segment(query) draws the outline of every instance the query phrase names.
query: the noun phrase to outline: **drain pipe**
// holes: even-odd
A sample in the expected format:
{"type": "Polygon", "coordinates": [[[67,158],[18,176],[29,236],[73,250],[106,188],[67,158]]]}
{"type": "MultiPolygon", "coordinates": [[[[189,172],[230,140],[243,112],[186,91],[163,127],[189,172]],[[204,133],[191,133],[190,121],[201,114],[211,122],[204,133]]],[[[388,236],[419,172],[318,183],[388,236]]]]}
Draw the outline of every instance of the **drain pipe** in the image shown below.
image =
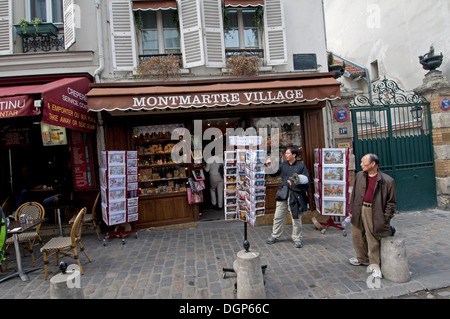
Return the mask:
{"type": "Polygon", "coordinates": [[[99,67],[95,70],[94,75],[94,76],[96,83],[100,83],[100,74],[103,72],[104,68],[104,55],[103,38],[102,17],[101,9],[100,4],[100,0],[95,0],[95,4],[97,13],[97,20],[98,42],[98,46],[99,52],[98,50],[99,58],[99,67]]]}
{"type": "MultiPolygon", "coordinates": [[[[98,44],[99,66],[94,73],[94,78],[96,83],[101,83],[101,78],[100,76],[104,69],[104,57],[103,36],[101,0],[95,0],[95,4],[97,15],[98,44]]],[[[101,112],[97,112],[97,124],[98,129],[97,134],[97,150],[99,155],[101,151],[106,149],[105,137],[104,128],[104,123],[101,114],[101,112]]],[[[99,164],[102,157],[98,156],[99,164]]]]}

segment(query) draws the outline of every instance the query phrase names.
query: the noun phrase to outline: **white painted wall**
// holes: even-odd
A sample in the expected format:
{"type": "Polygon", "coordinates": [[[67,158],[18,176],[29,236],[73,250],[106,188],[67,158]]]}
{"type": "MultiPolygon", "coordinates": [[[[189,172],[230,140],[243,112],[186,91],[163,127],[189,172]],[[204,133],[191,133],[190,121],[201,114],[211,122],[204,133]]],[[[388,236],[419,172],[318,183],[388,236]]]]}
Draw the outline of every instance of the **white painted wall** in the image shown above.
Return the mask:
{"type": "Polygon", "coordinates": [[[449,80],[450,76],[450,0],[394,0],[324,0],[328,50],[336,53],[365,67],[370,71],[370,65],[373,61],[378,60],[380,78],[385,75],[389,78],[397,81],[399,85],[405,89],[410,90],[415,88],[422,84],[422,80],[427,71],[420,65],[418,57],[428,52],[430,45],[434,45],[436,53],[444,52],[444,64],[439,68],[449,80]]]}

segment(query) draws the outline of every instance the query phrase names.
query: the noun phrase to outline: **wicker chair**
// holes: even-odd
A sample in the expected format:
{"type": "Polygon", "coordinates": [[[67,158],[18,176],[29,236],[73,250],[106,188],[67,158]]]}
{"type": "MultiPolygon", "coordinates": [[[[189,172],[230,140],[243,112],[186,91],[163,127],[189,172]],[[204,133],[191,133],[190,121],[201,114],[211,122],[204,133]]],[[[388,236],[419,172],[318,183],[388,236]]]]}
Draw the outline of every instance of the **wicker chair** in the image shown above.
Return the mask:
{"type": "Polygon", "coordinates": [[[81,242],[81,234],[82,224],[86,214],[86,207],[83,207],[77,215],[71,229],[70,237],[54,237],[40,249],[43,254],[43,256],[45,271],[45,280],[47,280],[48,272],[48,257],[51,257],[52,255],[56,255],[56,265],[60,264],[59,263],[59,254],[72,257],[76,260],[80,269],[80,273],[83,274],[83,270],[79,258],[77,248],[78,246],[82,252],[83,251],[90,263],[92,261],[85,250],[81,242]],[[73,253],[69,251],[73,249],[73,253]]]}
{"type": "MultiPolygon", "coordinates": [[[[84,220],[83,225],[91,226],[96,232],[99,242],[100,240],[99,229],[96,220],[96,215],[98,207],[100,203],[100,195],[101,193],[99,192],[94,202],[92,209],[91,214],[86,214],[86,216],[84,220]]],[[[73,224],[75,220],[77,215],[74,215],[69,222],[69,224],[73,224]]]]}
{"type": "MultiPolygon", "coordinates": [[[[32,265],[35,266],[35,260],[33,251],[33,247],[37,239],[42,246],[44,246],[44,243],[39,233],[41,225],[40,223],[33,231],[25,232],[19,234],[18,237],[19,243],[22,245],[24,256],[27,249],[30,253],[32,258],[32,265]]],[[[26,202],[17,208],[15,215],[15,220],[20,220],[20,215],[25,214],[29,218],[37,219],[40,218],[44,218],[45,214],[45,210],[42,205],[36,202],[26,202]]],[[[14,245],[12,237],[8,237],[6,241],[5,251],[7,251],[10,247],[14,245]]],[[[6,258],[5,263],[5,271],[7,268],[8,262],[6,258]]]]}

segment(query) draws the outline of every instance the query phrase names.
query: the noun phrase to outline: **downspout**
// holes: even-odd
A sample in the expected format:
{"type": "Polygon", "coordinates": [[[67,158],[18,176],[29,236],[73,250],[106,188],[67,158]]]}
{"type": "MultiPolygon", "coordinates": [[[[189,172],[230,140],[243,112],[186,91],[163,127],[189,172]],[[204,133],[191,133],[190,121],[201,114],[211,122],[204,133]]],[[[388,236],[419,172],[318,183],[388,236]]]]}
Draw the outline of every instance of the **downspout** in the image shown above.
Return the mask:
{"type": "MultiPolygon", "coordinates": [[[[94,73],[94,78],[96,83],[102,82],[100,76],[104,69],[104,56],[103,37],[102,18],[101,5],[100,0],[95,0],[95,4],[97,15],[97,21],[98,43],[99,66],[94,73]]],[[[104,128],[104,123],[101,114],[101,112],[97,112],[97,128],[98,126],[97,135],[97,151],[99,155],[101,151],[106,149],[105,137],[104,128]]],[[[99,165],[101,164],[100,161],[101,157],[98,156],[99,165]]]]}

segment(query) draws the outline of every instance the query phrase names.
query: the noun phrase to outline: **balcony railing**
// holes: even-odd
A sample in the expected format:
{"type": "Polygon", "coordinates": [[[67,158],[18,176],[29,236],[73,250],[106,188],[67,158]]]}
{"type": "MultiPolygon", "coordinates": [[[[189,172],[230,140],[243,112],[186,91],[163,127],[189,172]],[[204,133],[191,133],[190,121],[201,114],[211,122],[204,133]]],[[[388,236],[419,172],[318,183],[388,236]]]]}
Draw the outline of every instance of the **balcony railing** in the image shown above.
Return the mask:
{"type": "Polygon", "coordinates": [[[29,25],[24,27],[17,24],[13,26],[16,28],[16,34],[21,37],[22,41],[23,53],[31,52],[43,52],[56,51],[63,50],[65,46],[64,41],[64,33],[58,34],[58,28],[52,23],[43,23],[38,25],[36,29],[34,25],[29,25]]]}

